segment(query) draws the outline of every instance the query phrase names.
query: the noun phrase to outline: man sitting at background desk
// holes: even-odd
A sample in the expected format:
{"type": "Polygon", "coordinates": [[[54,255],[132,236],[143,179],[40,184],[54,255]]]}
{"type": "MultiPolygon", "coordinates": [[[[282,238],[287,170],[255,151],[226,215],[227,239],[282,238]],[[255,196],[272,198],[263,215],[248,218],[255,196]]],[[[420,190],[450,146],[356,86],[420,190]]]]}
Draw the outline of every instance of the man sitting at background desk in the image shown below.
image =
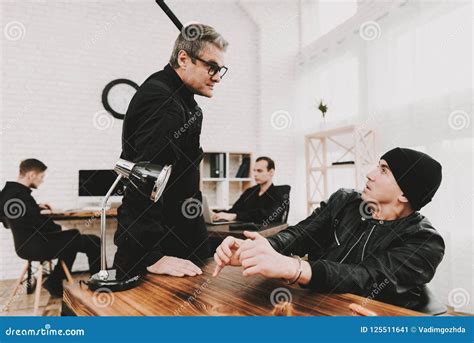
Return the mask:
{"type": "Polygon", "coordinates": [[[227,237],[217,249],[214,257],[217,264],[214,276],[226,265],[240,265],[244,267],[243,276],[260,274],[266,277],[287,279],[289,283],[298,283],[322,293],[351,293],[381,300],[412,309],[423,306],[426,299],[425,285],[433,278],[437,267],[443,258],[445,246],[442,238],[426,217],[417,211],[430,202],[442,181],[441,165],[426,154],[410,149],[394,148],[381,157],[378,167],[367,175],[367,183],[362,193],[354,190],[340,189],[303,221],[267,239],[255,232],[243,232],[249,239],[244,241],[233,237],[227,237]],[[302,261],[298,256],[308,255],[308,261],[302,261]]]}
{"type": "Polygon", "coordinates": [[[256,159],[256,162],[253,171],[255,181],[257,185],[246,190],[240,197],[231,209],[213,214],[211,218],[215,221],[219,220],[249,222],[260,224],[268,224],[272,222],[286,222],[283,218],[289,206],[289,194],[285,194],[275,186],[273,184],[273,178],[275,170],[275,163],[271,158],[263,156],[256,159]]]}
{"type": "MultiPolygon", "coordinates": [[[[15,242],[17,253],[31,258],[38,261],[49,260],[57,258],[64,261],[70,271],[78,251],[87,254],[91,274],[98,272],[100,267],[100,240],[98,236],[81,234],[77,229],[73,229],[62,231],[62,227],[40,212],[45,209],[52,210],[48,204],[37,204],[31,193],[33,189],[37,189],[43,182],[47,165],[36,159],[27,159],[21,162],[17,182],[7,182],[4,188],[0,193],[0,216],[9,218],[14,228],[16,237],[15,242]]],[[[59,261],[54,270],[43,285],[53,297],[62,297],[63,289],[62,280],[66,277],[59,261]]]]}

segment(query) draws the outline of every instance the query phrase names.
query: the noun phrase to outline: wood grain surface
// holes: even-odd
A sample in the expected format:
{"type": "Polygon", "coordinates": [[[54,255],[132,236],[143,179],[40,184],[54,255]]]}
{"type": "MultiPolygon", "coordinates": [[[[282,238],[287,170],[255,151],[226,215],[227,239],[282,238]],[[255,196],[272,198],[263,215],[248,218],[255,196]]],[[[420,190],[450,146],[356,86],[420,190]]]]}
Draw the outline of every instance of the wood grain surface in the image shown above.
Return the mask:
{"type": "Polygon", "coordinates": [[[145,276],[142,283],[136,288],[122,292],[114,293],[91,291],[84,285],[74,284],[65,288],[63,303],[77,315],[86,316],[255,316],[287,315],[302,316],[348,316],[357,315],[348,307],[352,304],[360,305],[379,316],[420,316],[424,314],[350,294],[322,294],[294,285],[290,286],[281,280],[267,279],[260,277],[242,277],[242,267],[225,267],[216,279],[211,276],[216,263],[210,258],[203,267],[203,274],[199,276],[179,278],[170,276],[149,274],[145,276]]]}

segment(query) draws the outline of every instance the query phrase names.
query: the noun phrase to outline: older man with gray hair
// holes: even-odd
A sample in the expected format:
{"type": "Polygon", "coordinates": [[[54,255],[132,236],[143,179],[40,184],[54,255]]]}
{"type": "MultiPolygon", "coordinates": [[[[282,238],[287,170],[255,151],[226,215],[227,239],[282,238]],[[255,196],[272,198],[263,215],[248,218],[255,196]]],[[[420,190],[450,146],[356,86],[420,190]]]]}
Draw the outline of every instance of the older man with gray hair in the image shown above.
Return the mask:
{"type": "Polygon", "coordinates": [[[197,214],[191,207],[201,203],[202,198],[199,188],[199,164],[202,158],[203,152],[200,146],[200,137],[203,113],[194,99],[195,94],[209,98],[213,96],[214,86],[219,83],[227,70],[224,64],[224,53],[228,45],[227,41],[212,27],[198,23],[185,26],[177,38],[168,64],[162,70],[151,75],[140,87],[130,103],[123,125],[121,158],[135,162],[144,161],[160,165],[173,164],[172,173],[167,186],[159,202],[155,203],[150,202],[148,197],[132,187],[127,187],[122,204],[118,211],[118,227],[114,241],[118,248],[114,262],[118,278],[129,278],[147,271],[154,273],[178,276],[193,276],[203,273],[198,266],[200,260],[209,256],[206,227],[202,216],[197,214]]]}

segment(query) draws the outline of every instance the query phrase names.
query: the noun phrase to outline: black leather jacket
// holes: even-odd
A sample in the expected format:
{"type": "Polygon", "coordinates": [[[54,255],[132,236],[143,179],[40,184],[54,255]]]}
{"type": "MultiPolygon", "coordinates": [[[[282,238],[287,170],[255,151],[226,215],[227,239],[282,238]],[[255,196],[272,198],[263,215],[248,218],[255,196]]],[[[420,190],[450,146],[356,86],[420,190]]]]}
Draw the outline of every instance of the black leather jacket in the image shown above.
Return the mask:
{"type": "Polygon", "coordinates": [[[364,213],[361,195],[358,191],[347,189],[340,189],[331,196],[327,202],[323,202],[308,218],[268,239],[275,250],[286,255],[294,254],[301,256],[308,254],[308,260],[312,269],[312,277],[308,287],[324,293],[352,293],[410,308],[415,308],[420,305],[424,287],[433,277],[437,267],[443,258],[445,246],[442,238],[427,219],[416,211],[405,218],[389,221],[374,220],[364,213]]]}

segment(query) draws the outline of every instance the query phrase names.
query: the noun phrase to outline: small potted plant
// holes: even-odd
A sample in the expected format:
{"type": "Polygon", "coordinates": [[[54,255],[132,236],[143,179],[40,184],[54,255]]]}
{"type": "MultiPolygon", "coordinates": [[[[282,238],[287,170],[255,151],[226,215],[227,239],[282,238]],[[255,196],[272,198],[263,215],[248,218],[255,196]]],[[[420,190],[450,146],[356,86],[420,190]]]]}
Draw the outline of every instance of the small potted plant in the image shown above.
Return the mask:
{"type": "Polygon", "coordinates": [[[327,110],[328,112],[328,108],[327,104],[323,103],[323,100],[321,100],[318,107],[318,110],[321,111],[324,122],[325,122],[325,117],[327,110]]]}

